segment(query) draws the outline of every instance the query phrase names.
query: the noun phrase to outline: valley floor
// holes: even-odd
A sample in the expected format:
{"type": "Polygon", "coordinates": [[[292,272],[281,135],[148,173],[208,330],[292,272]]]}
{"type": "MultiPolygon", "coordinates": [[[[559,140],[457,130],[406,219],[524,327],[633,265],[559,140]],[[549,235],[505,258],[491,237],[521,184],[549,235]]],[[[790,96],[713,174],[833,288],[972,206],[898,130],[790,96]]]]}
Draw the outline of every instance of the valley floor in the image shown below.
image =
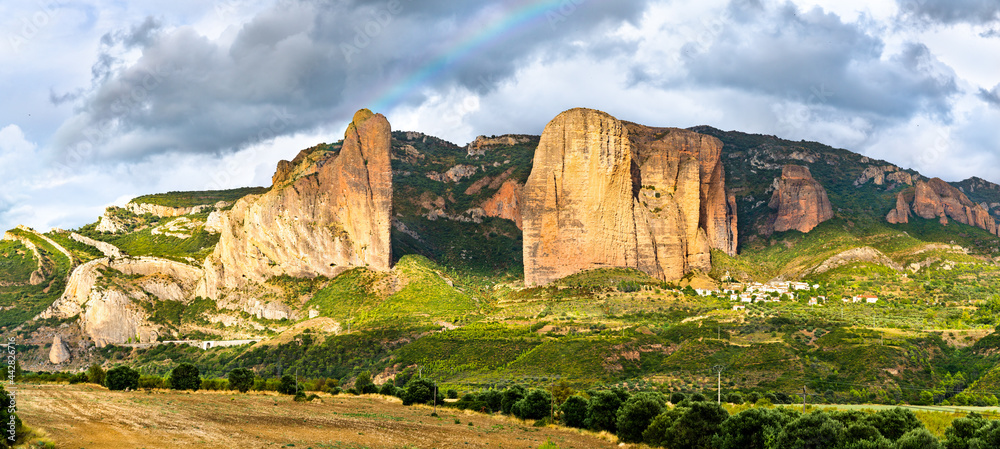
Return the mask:
{"type": "Polygon", "coordinates": [[[405,407],[396,399],[345,396],[329,397],[310,403],[295,403],[287,396],[209,392],[184,393],[171,391],[112,392],[92,385],[21,385],[17,388],[21,418],[31,427],[42,430],[60,447],[87,448],[255,448],[278,447],[358,449],[367,448],[537,448],[549,439],[563,449],[614,447],[612,443],[586,433],[555,428],[536,428],[513,419],[438,408],[439,417],[432,417],[430,407],[405,407]]]}

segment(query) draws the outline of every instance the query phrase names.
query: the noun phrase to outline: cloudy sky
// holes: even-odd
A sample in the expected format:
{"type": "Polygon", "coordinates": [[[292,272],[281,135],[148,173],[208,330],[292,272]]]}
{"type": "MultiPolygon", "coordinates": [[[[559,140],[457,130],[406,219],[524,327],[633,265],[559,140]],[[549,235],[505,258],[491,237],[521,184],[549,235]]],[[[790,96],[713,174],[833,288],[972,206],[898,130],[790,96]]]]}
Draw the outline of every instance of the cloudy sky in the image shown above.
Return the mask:
{"type": "Polygon", "coordinates": [[[105,207],[145,193],[267,185],[277,161],[316,143],[337,140],[355,109],[368,107],[387,116],[395,129],[423,131],[463,145],[479,134],[540,133],[547,121],[565,109],[580,106],[602,109],[622,119],[654,125],[686,127],[700,125],[818,141],[866,154],[952,181],[975,175],[1000,183],[1000,3],[996,0],[701,0],[697,1],[515,0],[493,2],[426,0],[177,0],[171,2],[92,0],[16,0],[0,2],[0,229],[24,223],[39,229],[76,227],[94,221],[105,207]]]}

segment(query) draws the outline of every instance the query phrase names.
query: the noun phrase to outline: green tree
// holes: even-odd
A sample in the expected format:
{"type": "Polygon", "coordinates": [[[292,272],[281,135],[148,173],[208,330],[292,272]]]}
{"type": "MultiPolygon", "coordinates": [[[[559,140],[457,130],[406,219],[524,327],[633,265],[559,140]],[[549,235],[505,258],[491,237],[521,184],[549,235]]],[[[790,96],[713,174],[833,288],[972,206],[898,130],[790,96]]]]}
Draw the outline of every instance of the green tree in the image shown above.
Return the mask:
{"type": "Polygon", "coordinates": [[[95,362],[88,369],[87,373],[88,381],[91,383],[99,385],[104,385],[106,374],[101,366],[95,362]]]}
{"type": "Polygon", "coordinates": [[[829,414],[820,411],[815,413],[805,414],[785,426],[778,440],[778,447],[785,449],[817,449],[836,448],[844,442],[846,435],[846,428],[842,423],[831,418],[829,414]]]}
{"type": "Polygon", "coordinates": [[[200,372],[198,368],[192,364],[188,363],[182,363],[174,368],[169,376],[171,388],[175,390],[189,390],[196,391],[200,388],[201,384],[200,372]]]}
{"type": "Polygon", "coordinates": [[[386,396],[397,396],[397,387],[390,381],[383,384],[379,390],[379,394],[386,396]]]}
{"type": "Polygon", "coordinates": [[[552,403],[553,399],[551,393],[543,389],[530,389],[524,397],[516,402],[511,409],[511,414],[516,417],[522,419],[541,419],[551,415],[552,407],[552,403]]]}
{"type": "Polygon", "coordinates": [[[652,420],[666,409],[666,398],[659,392],[642,392],[631,396],[618,410],[616,424],[618,437],[624,442],[633,443],[642,442],[643,431],[648,427],[652,420]]]}
{"type": "Polygon", "coordinates": [[[683,401],[687,398],[686,395],[680,392],[675,392],[670,395],[670,403],[675,405],[678,404],[683,401]]]}
{"type": "Polygon", "coordinates": [[[527,394],[527,390],[522,385],[516,385],[503,391],[501,405],[501,411],[505,414],[511,414],[514,404],[523,398],[527,394]]]}
{"type": "Polygon", "coordinates": [[[714,440],[716,446],[720,449],[768,449],[774,447],[776,441],[784,426],[792,420],[791,416],[770,408],[751,408],[732,416],[721,425],[717,436],[714,440]]]}
{"type": "Polygon", "coordinates": [[[945,436],[944,447],[947,449],[971,449],[970,440],[975,439],[980,430],[989,425],[990,421],[975,413],[970,413],[967,417],[955,419],[945,431],[945,436]]]}
{"type": "Polygon", "coordinates": [[[588,404],[588,410],[586,424],[588,428],[598,431],[604,430],[610,432],[616,432],[617,412],[620,407],[622,402],[618,395],[613,392],[606,390],[596,392],[592,395],[588,404]]]}
{"type": "Polygon", "coordinates": [[[496,389],[490,389],[481,394],[481,400],[487,403],[488,406],[491,411],[500,411],[502,408],[502,402],[503,396],[501,391],[496,389]]]}
{"type": "Polygon", "coordinates": [[[420,404],[424,404],[431,403],[434,399],[435,383],[429,379],[425,378],[411,378],[402,395],[403,405],[420,404]]]}
{"type": "Polygon", "coordinates": [[[923,428],[923,424],[912,411],[898,407],[880,411],[870,416],[868,420],[883,436],[892,441],[896,441],[909,432],[913,430],[923,428]]]}
{"type": "Polygon", "coordinates": [[[371,379],[370,373],[367,371],[362,371],[357,377],[355,381],[354,387],[358,392],[360,394],[373,394],[378,392],[378,388],[371,379]]]}
{"type": "Polygon", "coordinates": [[[582,428],[586,425],[587,411],[588,404],[586,399],[579,395],[571,395],[560,407],[562,414],[563,423],[569,427],[582,428]]]}
{"type": "Polygon", "coordinates": [[[673,424],[689,409],[685,406],[678,406],[671,409],[668,409],[653,419],[648,427],[643,433],[643,441],[647,444],[654,446],[661,446],[665,447],[671,444],[673,424]]]}
{"type": "MultiPolygon", "coordinates": [[[[941,449],[941,444],[939,440],[925,428],[921,427],[910,430],[896,441],[895,449],[941,449]]],[[[992,448],[997,446],[988,446],[992,448]]]]}
{"type": "Polygon", "coordinates": [[[136,370],[126,366],[119,366],[107,371],[105,380],[108,390],[135,390],[138,388],[140,375],[136,370]]]}
{"type": "Polygon", "coordinates": [[[728,412],[718,404],[714,402],[693,402],[685,412],[675,420],[667,433],[667,437],[669,441],[668,447],[672,449],[714,449],[713,440],[723,422],[729,417],[728,412]]]}
{"type": "Polygon", "coordinates": [[[286,374],[281,377],[278,389],[279,394],[295,395],[304,390],[304,386],[297,383],[295,376],[288,374],[286,374]]]}
{"type": "Polygon", "coordinates": [[[242,393],[248,392],[253,386],[256,379],[255,373],[249,369],[245,368],[237,368],[229,371],[228,378],[230,387],[235,389],[242,393]]]}

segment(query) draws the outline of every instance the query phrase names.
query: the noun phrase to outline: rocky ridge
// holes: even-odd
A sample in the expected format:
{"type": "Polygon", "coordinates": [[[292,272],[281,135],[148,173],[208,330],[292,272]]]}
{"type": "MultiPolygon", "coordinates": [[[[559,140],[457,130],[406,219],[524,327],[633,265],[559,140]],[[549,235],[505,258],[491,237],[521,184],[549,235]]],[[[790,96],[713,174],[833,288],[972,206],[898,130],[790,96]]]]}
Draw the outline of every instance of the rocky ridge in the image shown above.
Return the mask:
{"type": "Polygon", "coordinates": [[[725,177],[720,158],[722,144],[718,139],[686,130],[648,127],[620,121],[604,112],[587,109],[572,109],[559,115],[547,125],[535,154],[533,168],[523,192],[523,209],[525,283],[530,286],[546,284],[556,279],[587,269],[605,267],[634,267],[660,279],[675,280],[696,269],[708,271],[711,266],[710,250],[715,247],[729,254],[736,253],[735,214],[725,190],[725,177]]]}
{"type": "Polygon", "coordinates": [[[907,223],[911,212],[916,216],[926,219],[937,219],[943,224],[947,224],[949,218],[957,222],[984,229],[992,234],[1000,236],[1000,229],[988,210],[983,205],[974,203],[960,190],[938,178],[934,178],[927,181],[917,181],[912,191],[908,190],[898,194],[895,208],[890,211],[886,218],[888,222],[896,224],[901,223],[907,223]]]}

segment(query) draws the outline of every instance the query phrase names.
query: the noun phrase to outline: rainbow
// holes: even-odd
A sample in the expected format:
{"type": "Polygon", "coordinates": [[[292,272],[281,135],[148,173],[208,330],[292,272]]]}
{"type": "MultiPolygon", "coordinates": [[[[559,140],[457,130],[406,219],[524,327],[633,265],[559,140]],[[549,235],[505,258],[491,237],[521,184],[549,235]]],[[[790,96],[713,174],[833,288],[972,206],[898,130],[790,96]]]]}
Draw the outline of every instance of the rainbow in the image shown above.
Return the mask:
{"type": "Polygon", "coordinates": [[[473,27],[468,26],[464,33],[454,40],[454,44],[448,47],[425,64],[414,70],[408,75],[390,85],[377,90],[380,94],[368,103],[371,110],[388,112],[392,108],[400,103],[403,98],[417,90],[427,82],[443,74],[458,64],[475,51],[498,41],[505,37],[549,19],[549,14],[559,14],[560,7],[568,3],[574,6],[584,2],[580,0],[522,0],[507,2],[504,12],[486,26],[473,27]]]}

